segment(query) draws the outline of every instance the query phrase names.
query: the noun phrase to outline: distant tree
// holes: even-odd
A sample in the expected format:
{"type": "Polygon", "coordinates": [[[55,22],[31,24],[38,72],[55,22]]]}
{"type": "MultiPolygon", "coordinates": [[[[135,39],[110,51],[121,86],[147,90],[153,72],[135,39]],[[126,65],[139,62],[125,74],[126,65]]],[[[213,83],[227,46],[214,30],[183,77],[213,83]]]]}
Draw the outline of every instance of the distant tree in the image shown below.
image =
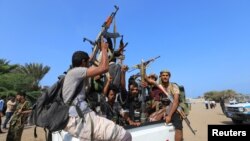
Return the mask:
{"type": "Polygon", "coordinates": [[[24,75],[26,74],[14,73],[10,73],[6,74],[0,75],[0,86],[6,89],[7,90],[11,90],[18,91],[22,90],[27,91],[32,91],[32,83],[34,80],[34,78],[30,76],[24,75]]]}
{"type": "Polygon", "coordinates": [[[8,90],[4,91],[0,91],[0,95],[2,98],[7,100],[10,96],[15,96],[16,95],[16,91],[12,90],[8,90]]]}
{"type": "Polygon", "coordinates": [[[239,93],[237,93],[233,90],[224,90],[226,91],[222,91],[224,97],[228,98],[229,97],[233,97],[238,94],[239,93]]]}
{"type": "Polygon", "coordinates": [[[32,92],[27,92],[27,98],[32,104],[33,105],[36,101],[38,97],[42,94],[42,91],[30,91],[32,92]]]}
{"type": "Polygon", "coordinates": [[[214,100],[218,102],[219,102],[221,97],[226,98],[231,97],[237,95],[237,93],[235,91],[231,90],[224,90],[222,91],[210,91],[205,93],[204,96],[205,99],[214,100]]]}
{"type": "Polygon", "coordinates": [[[12,65],[8,64],[11,62],[9,61],[8,61],[5,59],[0,59],[0,76],[2,74],[9,73],[13,70],[19,66],[15,64],[16,65],[12,65]]]}
{"type": "Polygon", "coordinates": [[[35,63],[25,64],[24,66],[16,64],[12,65],[11,66],[10,62],[5,59],[0,59],[0,96],[7,99],[11,96],[15,96],[18,91],[23,91],[27,92],[27,98],[33,103],[42,92],[40,89],[39,84],[40,81],[50,69],[51,68],[47,66],[43,66],[42,64],[35,63]]]}
{"type": "Polygon", "coordinates": [[[39,84],[43,77],[49,72],[50,68],[49,66],[43,66],[43,64],[33,63],[31,63],[27,64],[27,63],[23,66],[19,66],[16,71],[20,73],[25,74],[28,76],[30,76],[34,78],[34,81],[32,82],[33,88],[33,90],[39,90],[40,88],[39,84]]]}
{"type": "Polygon", "coordinates": [[[197,99],[204,98],[202,96],[198,96],[197,99]]]}

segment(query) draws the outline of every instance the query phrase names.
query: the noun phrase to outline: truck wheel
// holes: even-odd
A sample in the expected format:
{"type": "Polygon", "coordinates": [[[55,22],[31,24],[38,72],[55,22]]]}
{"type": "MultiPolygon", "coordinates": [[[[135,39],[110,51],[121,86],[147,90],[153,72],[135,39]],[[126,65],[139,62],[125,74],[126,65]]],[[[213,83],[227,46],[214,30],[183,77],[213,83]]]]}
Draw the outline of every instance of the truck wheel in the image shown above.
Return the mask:
{"type": "Polygon", "coordinates": [[[242,124],[243,122],[243,120],[232,119],[233,123],[236,124],[242,124]]]}

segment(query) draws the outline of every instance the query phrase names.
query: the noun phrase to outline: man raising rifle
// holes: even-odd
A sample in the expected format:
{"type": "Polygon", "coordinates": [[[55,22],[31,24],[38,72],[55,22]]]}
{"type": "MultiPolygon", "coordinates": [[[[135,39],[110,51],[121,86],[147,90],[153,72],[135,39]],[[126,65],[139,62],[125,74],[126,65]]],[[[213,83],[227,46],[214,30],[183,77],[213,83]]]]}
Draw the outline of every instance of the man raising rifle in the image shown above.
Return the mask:
{"type": "Polygon", "coordinates": [[[102,57],[99,66],[88,66],[89,62],[89,56],[86,52],[82,51],[77,51],[73,54],[72,59],[72,64],[73,68],[68,71],[65,77],[63,88],[63,97],[65,104],[68,100],[73,95],[79,84],[83,83],[82,89],[77,95],[77,96],[74,100],[72,105],[69,110],[69,114],[70,118],[68,123],[64,130],[68,132],[75,137],[79,138],[80,141],[90,140],[94,140],[125,141],[131,141],[132,139],[131,134],[122,127],[114,123],[114,122],[103,117],[98,116],[95,112],[91,110],[85,98],[88,91],[89,83],[89,78],[108,72],[108,61],[107,50],[108,44],[104,42],[102,36],[99,46],[102,53],[102,57]]]}

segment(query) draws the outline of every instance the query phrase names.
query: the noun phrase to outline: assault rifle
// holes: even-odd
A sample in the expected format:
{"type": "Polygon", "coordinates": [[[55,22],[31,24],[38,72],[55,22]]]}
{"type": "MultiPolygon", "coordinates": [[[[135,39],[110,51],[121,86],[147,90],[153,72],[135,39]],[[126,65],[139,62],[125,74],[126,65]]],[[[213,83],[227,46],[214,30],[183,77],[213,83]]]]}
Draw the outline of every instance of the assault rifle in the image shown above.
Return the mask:
{"type": "MultiPolygon", "coordinates": [[[[146,61],[144,61],[142,60],[141,64],[138,64],[132,67],[133,68],[128,71],[130,72],[136,69],[140,69],[141,71],[141,66],[143,66],[147,67],[149,63],[150,63],[154,61],[160,57],[161,56],[157,56],[157,57],[150,59],[146,61]]],[[[143,77],[142,79],[144,79],[143,77]]],[[[143,75],[144,75],[144,74],[143,73],[143,75]]]]}
{"type": "MultiPolygon", "coordinates": [[[[147,67],[149,63],[155,60],[161,56],[157,56],[157,57],[150,59],[149,60],[144,62],[142,59],[141,64],[134,65],[136,66],[134,68],[140,69],[141,82],[145,82],[146,67],[147,67]]],[[[141,112],[142,110],[141,115],[141,121],[142,123],[145,122],[146,118],[146,103],[145,105],[146,96],[145,98],[146,92],[146,88],[144,88],[142,87],[141,91],[142,97],[141,112]]]]}
{"type": "Polygon", "coordinates": [[[120,34],[118,33],[109,33],[108,30],[116,14],[119,9],[119,7],[115,5],[114,8],[115,6],[115,11],[111,13],[111,14],[103,24],[102,27],[101,31],[99,32],[97,36],[95,41],[92,41],[86,38],[83,38],[84,43],[85,41],[89,41],[88,42],[95,47],[92,48],[93,52],[92,56],[91,56],[89,61],[90,65],[93,65],[95,61],[96,57],[97,54],[99,49],[98,44],[100,42],[101,38],[102,35],[105,38],[115,38],[120,37],[120,34]]]}
{"type": "MultiPolygon", "coordinates": [[[[190,122],[183,110],[180,106],[177,107],[177,111],[181,116],[182,118],[186,123],[193,134],[195,135],[196,130],[195,130],[191,127],[190,122]]],[[[153,84],[159,88],[168,98],[173,104],[174,99],[173,101],[173,98],[165,89],[161,84],[156,84],[158,83],[152,80],[146,80],[150,83],[153,84]]]]}

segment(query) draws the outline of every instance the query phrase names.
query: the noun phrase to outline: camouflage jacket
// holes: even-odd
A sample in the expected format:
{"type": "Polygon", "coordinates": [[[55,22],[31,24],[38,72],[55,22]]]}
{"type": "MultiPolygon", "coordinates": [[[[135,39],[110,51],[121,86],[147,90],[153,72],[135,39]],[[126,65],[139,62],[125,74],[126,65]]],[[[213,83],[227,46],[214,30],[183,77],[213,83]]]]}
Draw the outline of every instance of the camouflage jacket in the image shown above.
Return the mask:
{"type": "Polygon", "coordinates": [[[30,110],[31,109],[30,102],[26,101],[23,103],[18,103],[17,107],[15,111],[11,120],[11,124],[10,122],[11,125],[20,126],[24,124],[26,122],[29,115],[30,114],[24,113],[26,114],[22,113],[19,113],[20,109],[22,111],[30,110]]]}

